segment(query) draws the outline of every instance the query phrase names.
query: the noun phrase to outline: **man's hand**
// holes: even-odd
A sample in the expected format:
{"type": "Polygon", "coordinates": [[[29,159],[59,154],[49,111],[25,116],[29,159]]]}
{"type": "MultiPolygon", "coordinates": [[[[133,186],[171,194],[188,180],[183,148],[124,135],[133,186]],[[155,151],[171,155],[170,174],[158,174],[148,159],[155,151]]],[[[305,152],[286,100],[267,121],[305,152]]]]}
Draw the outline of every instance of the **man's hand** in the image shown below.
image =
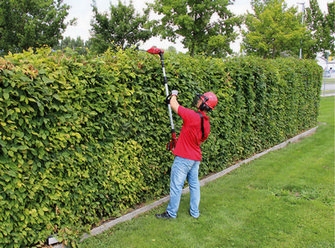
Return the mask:
{"type": "Polygon", "coordinates": [[[172,97],[173,95],[177,96],[178,94],[178,90],[172,90],[171,93],[172,97]]]}
{"type": "Polygon", "coordinates": [[[166,104],[170,104],[170,99],[171,101],[172,96],[176,96],[176,98],[178,94],[178,90],[172,90],[170,95],[166,97],[166,101],[165,99],[166,104]]]}

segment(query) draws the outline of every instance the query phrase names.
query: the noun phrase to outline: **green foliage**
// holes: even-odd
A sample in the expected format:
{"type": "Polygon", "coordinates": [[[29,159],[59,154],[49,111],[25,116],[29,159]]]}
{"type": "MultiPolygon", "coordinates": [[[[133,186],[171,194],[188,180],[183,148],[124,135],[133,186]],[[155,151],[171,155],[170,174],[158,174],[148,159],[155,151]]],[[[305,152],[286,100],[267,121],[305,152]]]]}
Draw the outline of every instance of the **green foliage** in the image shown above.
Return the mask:
{"type": "MultiPolygon", "coordinates": [[[[63,21],[68,15],[69,6],[65,4],[64,5],[62,0],[36,0],[24,1],[2,0],[0,3],[0,54],[2,53],[6,54],[9,52],[20,52],[31,47],[36,48],[46,45],[51,46],[57,45],[59,40],[62,38],[62,34],[65,30],[68,24],[63,21]]],[[[69,24],[70,24],[75,20],[71,20],[69,24]]]]}
{"type": "Polygon", "coordinates": [[[288,8],[283,0],[277,0],[265,1],[259,0],[253,2],[253,6],[254,14],[247,14],[245,23],[248,30],[243,32],[243,48],[248,55],[253,55],[260,56],[264,58],[273,58],[291,55],[298,56],[300,47],[302,48],[304,53],[304,58],[314,58],[316,54],[310,53],[310,49],[316,42],[311,36],[311,32],[302,24],[295,8],[288,8]]]}
{"type": "Polygon", "coordinates": [[[164,38],[174,41],[178,38],[181,38],[181,43],[188,49],[191,56],[198,54],[203,54],[216,57],[224,57],[228,54],[233,54],[229,44],[237,39],[237,35],[234,28],[240,26],[242,18],[234,16],[227,7],[235,1],[219,0],[221,1],[201,1],[189,0],[185,1],[173,0],[156,0],[153,4],[149,4],[150,8],[156,13],[163,16],[160,20],[155,23],[154,29],[164,38]]]}
{"type": "Polygon", "coordinates": [[[310,7],[306,9],[306,23],[308,27],[312,32],[313,39],[317,40],[317,41],[312,48],[313,53],[321,52],[325,53],[325,51],[330,50],[333,55],[335,52],[335,24],[334,26],[335,20],[335,1],[327,3],[328,9],[328,13],[326,14],[322,13],[317,0],[309,0],[310,7]]]}
{"type": "Polygon", "coordinates": [[[333,25],[335,22],[335,1],[331,2],[330,2],[327,4],[328,8],[328,15],[326,16],[327,22],[330,32],[330,36],[328,36],[329,43],[329,47],[333,56],[335,56],[335,25],[333,25]]]}
{"type": "Polygon", "coordinates": [[[94,2],[93,9],[94,17],[91,23],[92,28],[91,49],[99,53],[103,53],[109,48],[116,50],[120,48],[124,49],[133,46],[138,46],[140,42],[144,42],[151,38],[154,35],[151,30],[147,27],[151,22],[148,20],[149,16],[149,10],[144,10],[144,14],[135,13],[135,9],[131,0],[128,6],[124,4],[119,0],[117,7],[111,4],[109,17],[107,13],[99,13],[96,5],[94,2]]]}
{"type": "MultiPolygon", "coordinates": [[[[40,49],[35,53],[31,50],[18,54],[12,54],[0,59],[0,222],[0,244],[6,247],[30,246],[44,241],[50,234],[55,234],[65,244],[75,246],[76,240],[81,234],[102,221],[119,216],[138,204],[168,194],[169,171],[172,155],[164,149],[170,137],[170,130],[165,98],[161,67],[159,57],[140,51],[130,50],[108,51],[98,57],[88,54],[84,56],[71,52],[53,52],[49,49],[40,49]]],[[[236,161],[268,148],[304,130],[316,125],[321,84],[322,69],[313,61],[289,59],[265,60],[258,58],[233,58],[226,61],[199,56],[193,58],[187,55],[165,52],[166,70],[170,88],[180,90],[180,103],[189,108],[196,92],[214,91],[220,100],[217,108],[211,113],[212,133],[203,146],[204,160],[201,167],[201,176],[219,171],[236,161]]],[[[177,131],[181,126],[181,118],[175,118],[177,131]]]]}
{"type": "Polygon", "coordinates": [[[322,97],[318,122],[323,123],[312,136],[303,139],[280,150],[269,153],[206,185],[201,188],[200,219],[196,220],[190,217],[188,212],[190,195],[186,194],[182,196],[177,220],[163,222],[155,218],[154,214],[164,211],[167,203],[129,221],[118,224],[112,228],[98,235],[84,240],[78,247],[83,248],[139,248],[146,248],[195,247],[199,248],[218,247],[243,247],[254,248],[265,247],[288,248],[295,247],[334,248],[334,242],[334,154],[334,97],[322,97]]]}
{"type": "Polygon", "coordinates": [[[58,50],[63,50],[70,49],[75,51],[79,54],[86,54],[89,43],[90,42],[86,42],[86,43],[79,37],[78,37],[75,39],[68,37],[67,37],[60,41],[58,45],[53,47],[53,49],[58,50]]]}
{"type": "Polygon", "coordinates": [[[328,33],[330,36],[329,28],[323,24],[324,22],[324,17],[319,7],[317,0],[310,0],[310,7],[306,9],[306,22],[310,30],[316,31],[313,34],[314,38],[318,40],[318,42],[314,44],[313,49],[314,53],[318,52],[319,51],[324,51],[325,43],[327,43],[328,42],[324,39],[327,39],[328,33]]]}

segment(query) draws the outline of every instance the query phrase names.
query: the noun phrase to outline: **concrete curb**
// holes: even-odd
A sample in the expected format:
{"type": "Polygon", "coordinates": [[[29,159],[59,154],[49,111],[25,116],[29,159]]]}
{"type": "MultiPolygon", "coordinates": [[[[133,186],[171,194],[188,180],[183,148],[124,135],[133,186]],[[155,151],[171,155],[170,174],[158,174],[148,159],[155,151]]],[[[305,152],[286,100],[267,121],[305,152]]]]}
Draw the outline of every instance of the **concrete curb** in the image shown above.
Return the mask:
{"type": "Polygon", "coordinates": [[[322,94],[321,97],[326,97],[335,96],[335,93],[324,93],[326,94],[322,94]]]}
{"type": "MultiPolygon", "coordinates": [[[[215,174],[209,176],[199,181],[201,186],[202,186],[223,176],[240,167],[241,165],[246,164],[270,152],[278,150],[288,145],[288,144],[296,142],[303,138],[311,135],[315,133],[318,127],[315,127],[296,136],[269,149],[268,149],[249,158],[239,162],[232,166],[222,171],[215,174]]],[[[80,241],[82,241],[89,237],[97,235],[111,228],[117,224],[130,220],[137,216],[150,210],[161,205],[169,200],[169,195],[163,198],[139,209],[137,209],[119,218],[112,220],[92,229],[89,234],[84,234],[80,241]]],[[[187,187],[183,189],[183,194],[190,192],[188,187],[187,187]]],[[[64,246],[60,244],[53,246],[55,248],[64,248],[64,246]]]]}

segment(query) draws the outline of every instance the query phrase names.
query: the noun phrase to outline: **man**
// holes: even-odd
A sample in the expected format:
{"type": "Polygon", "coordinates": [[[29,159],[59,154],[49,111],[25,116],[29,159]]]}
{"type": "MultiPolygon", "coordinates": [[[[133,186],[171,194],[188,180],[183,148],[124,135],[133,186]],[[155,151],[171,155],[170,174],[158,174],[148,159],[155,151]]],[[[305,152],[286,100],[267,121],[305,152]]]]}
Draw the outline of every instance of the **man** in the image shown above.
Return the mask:
{"type": "Polygon", "coordinates": [[[170,103],[171,109],[183,119],[183,123],[176,146],[173,151],[175,158],[171,169],[170,188],[170,198],[169,203],[165,212],[161,214],[156,214],[156,218],[167,219],[176,218],[178,210],[183,187],[186,178],[188,182],[190,191],[190,208],[189,213],[192,217],[197,218],[199,217],[200,189],[200,185],[198,177],[198,172],[200,163],[202,156],[200,145],[207,139],[210,132],[210,123],[207,114],[210,111],[217,105],[218,100],[215,94],[211,92],[207,92],[202,95],[196,95],[194,103],[198,111],[191,110],[180,105],[177,100],[178,91],[173,90],[170,99],[170,103]]]}

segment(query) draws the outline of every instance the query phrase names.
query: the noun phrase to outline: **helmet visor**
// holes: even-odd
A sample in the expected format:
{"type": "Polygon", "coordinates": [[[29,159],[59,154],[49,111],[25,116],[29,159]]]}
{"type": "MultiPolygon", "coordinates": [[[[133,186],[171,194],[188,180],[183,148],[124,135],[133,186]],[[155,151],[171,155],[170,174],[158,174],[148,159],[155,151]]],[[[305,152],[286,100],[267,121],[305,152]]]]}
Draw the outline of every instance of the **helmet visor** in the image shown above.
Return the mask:
{"type": "Polygon", "coordinates": [[[197,107],[198,101],[201,100],[202,100],[202,103],[206,103],[204,102],[208,101],[208,97],[206,97],[206,96],[202,94],[196,93],[196,94],[193,100],[192,105],[193,107],[197,107]]]}

